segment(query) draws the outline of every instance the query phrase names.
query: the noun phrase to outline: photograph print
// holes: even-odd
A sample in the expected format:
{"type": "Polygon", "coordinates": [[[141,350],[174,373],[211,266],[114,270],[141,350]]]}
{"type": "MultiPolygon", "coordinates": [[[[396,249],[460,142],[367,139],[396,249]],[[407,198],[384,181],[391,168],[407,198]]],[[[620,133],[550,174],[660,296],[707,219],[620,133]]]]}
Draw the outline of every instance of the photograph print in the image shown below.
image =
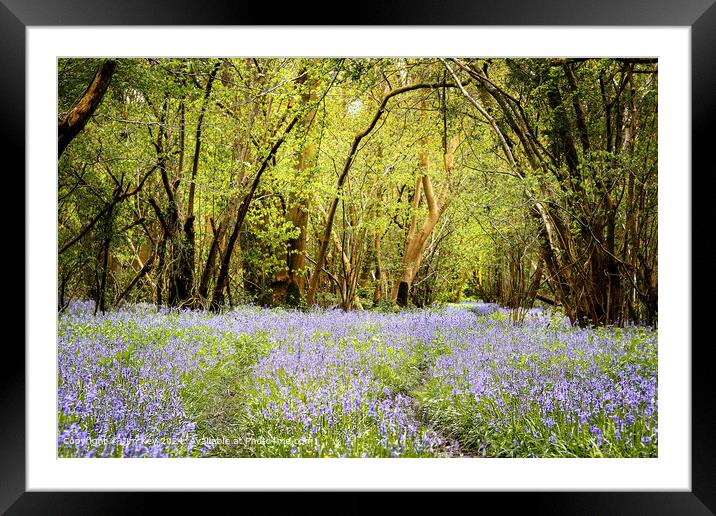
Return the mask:
{"type": "Polygon", "coordinates": [[[658,130],[658,62],[656,58],[531,58],[459,57],[321,58],[57,58],[57,457],[396,458],[412,457],[499,458],[646,458],[658,456],[658,130]]]}

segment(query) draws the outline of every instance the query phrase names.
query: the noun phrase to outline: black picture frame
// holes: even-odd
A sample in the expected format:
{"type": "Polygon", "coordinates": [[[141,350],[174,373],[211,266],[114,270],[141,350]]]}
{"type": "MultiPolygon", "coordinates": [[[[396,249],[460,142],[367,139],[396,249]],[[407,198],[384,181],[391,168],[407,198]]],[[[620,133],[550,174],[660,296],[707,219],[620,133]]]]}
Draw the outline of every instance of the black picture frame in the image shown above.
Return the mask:
{"type": "MultiPolygon", "coordinates": [[[[694,253],[697,244],[709,239],[713,200],[698,197],[710,195],[703,183],[714,171],[711,150],[716,139],[714,118],[716,101],[716,0],[556,0],[546,3],[523,0],[392,1],[346,5],[349,14],[339,16],[335,4],[297,4],[290,9],[264,3],[174,0],[113,0],[0,0],[0,86],[2,105],[0,136],[5,157],[19,158],[11,170],[25,170],[25,30],[27,26],[138,25],[317,25],[316,13],[327,12],[337,16],[325,25],[455,25],[691,26],[692,94],[692,271],[709,271],[707,257],[694,253]]],[[[692,367],[692,488],[690,492],[604,492],[454,493],[433,497],[446,513],[455,503],[489,507],[488,503],[509,504],[510,510],[555,514],[716,514],[716,439],[715,406],[711,382],[710,339],[698,339],[695,330],[709,320],[708,303],[699,304],[692,288],[691,308],[693,343],[683,342],[686,349],[691,345],[692,367]]],[[[8,514],[130,514],[146,512],[148,502],[159,502],[163,512],[188,507],[188,493],[133,493],[25,492],[25,351],[6,338],[0,382],[0,509],[8,514]]],[[[322,496],[318,508],[306,500],[310,493],[225,493],[199,497],[204,510],[219,504],[236,504],[237,510],[257,502],[271,511],[282,508],[364,513],[377,507],[372,493],[351,492],[335,503],[322,496]]],[[[383,497],[377,508],[406,511],[426,507],[426,493],[412,493],[408,496],[383,497]]],[[[6,169],[6,180],[15,178],[14,192],[25,191],[24,175],[6,169]]],[[[23,236],[15,236],[14,271],[19,267],[19,242],[24,242],[26,229],[23,224],[23,236]]],[[[22,299],[11,302],[31,311],[22,299]]],[[[701,292],[710,286],[699,277],[701,292]]],[[[25,267],[25,277],[33,273],[25,267]]],[[[12,225],[20,232],[17,220],[12,225]]]]}

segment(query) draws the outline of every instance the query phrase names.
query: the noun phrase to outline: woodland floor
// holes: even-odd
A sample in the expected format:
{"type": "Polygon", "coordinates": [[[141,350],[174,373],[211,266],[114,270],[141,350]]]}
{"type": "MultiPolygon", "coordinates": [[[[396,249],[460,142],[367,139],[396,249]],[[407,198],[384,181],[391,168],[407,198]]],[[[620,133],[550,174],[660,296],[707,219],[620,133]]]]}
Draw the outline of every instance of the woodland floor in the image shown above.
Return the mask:
{"type": "Polygon", "coordinates": [[[74,302],[58,316],[58,456],[375,457],[487,456],[491,457],[649,457],[658,453],[657,331],[646,327],[579,328],[560,315],[534,309],[516,322],[509,311],[493,305],[475,303],[390,312],[322,310],[302,311],[243,306],[221,313],[159,309],[151,305],[134,305],[95,317],[92,303],[74,302]]]}

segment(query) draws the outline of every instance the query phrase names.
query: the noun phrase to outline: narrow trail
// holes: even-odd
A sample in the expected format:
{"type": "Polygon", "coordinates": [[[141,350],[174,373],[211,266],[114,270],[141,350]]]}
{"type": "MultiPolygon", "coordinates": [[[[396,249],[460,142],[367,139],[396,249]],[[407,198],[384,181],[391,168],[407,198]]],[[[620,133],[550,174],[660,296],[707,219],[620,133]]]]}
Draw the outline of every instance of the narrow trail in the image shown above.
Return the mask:
{"type": "Polygon", "coordinates": [[[413,387],[405,394],[409,400],[409,405],[415,424],[435,434],[440,440],[442,444],[439,453],[439,457],[480,457],[477,454],[464,450],[461,442],[457,439],[445,434],[442,429],[428,418],[420,401],[413,395],[425,386],[432,376],[432,371],[436,357],[431,360],[425,355],[422,363],[425,366],[420,368],[421,373],[419,379],[413,387]]]}

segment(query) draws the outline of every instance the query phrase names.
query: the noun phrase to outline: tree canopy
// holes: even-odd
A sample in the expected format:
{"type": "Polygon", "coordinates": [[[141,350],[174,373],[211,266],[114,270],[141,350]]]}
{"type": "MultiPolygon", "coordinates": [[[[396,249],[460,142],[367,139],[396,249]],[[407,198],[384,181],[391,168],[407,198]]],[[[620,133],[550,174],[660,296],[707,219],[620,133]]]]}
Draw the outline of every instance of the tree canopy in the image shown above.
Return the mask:
{"type": "Polygon", "coordinates": [[[540,302],[561,307],[571,320],[582,324],[623,324],[629,321],[656,325],[658,292],[657,241],[657,142],[658,66],[656,59],[492,58],[187,58],[58,59],[58,241],[60,310],[71,299],[93,299],[98,312],[133,300],[177,307],[214,308],[246,302],[288,306],[339,306],[345,310],[455,302],[472,297],[522,310],[540,302]]]}

